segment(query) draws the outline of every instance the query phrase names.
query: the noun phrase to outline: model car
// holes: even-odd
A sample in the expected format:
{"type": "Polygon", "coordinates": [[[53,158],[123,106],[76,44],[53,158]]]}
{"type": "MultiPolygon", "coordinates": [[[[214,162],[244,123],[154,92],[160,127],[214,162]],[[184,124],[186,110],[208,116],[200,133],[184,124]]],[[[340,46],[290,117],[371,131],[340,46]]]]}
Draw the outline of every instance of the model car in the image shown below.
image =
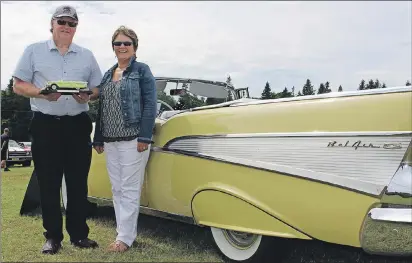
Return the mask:
{"type": "Polygon", "coordinates": [[[58,92],[59,93],[65,93],[70,94],[82,92],[91,93],[87,86],[88,82],[80,81],[48,81],[45,86],[45,87],[42,91],[43,94],[58,92]]]}
{"type": "MultiPolygon", "coordinates": [[[[293,239],[314,240],[360,248],[371,254],[412,256],[412,87],[398,87],[359,91],[335,92],[319,95],[267,100],[240,99],[234,87],[219,82],[168,78],[157,78],[158,89],[164,90],[166,86],[186,82],[191,84],[185,91],[198,96],[223,99],[231,92],[234,100],[211,105],[179,110],[168,107],[164,101],[158,101],[168,109],[162,111],[156,120],[151,153],[147,166],[141,198],[141,213],[193,224],[210,229],[217,248],[226,258],[237,262],[252,261],[261,262],[259,257],[269,250],[273,253],[282,253],[281,248],[271,244],[273,240],[293,239]]],[[[104,154],[98,155],[94,150],[89,177],[89,198],[93,203],[112,205],[112,194],[104,154]]],[[[63,185],[63,204],[66,197],[63,185]]],[[[181,94],[175,91],[170,94],[181,94]]]]}

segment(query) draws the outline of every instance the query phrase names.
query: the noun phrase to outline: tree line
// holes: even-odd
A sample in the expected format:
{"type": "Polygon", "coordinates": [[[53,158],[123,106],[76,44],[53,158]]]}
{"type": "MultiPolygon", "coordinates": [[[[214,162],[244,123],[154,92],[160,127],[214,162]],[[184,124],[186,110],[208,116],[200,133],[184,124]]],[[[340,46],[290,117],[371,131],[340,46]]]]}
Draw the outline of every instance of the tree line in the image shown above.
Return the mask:
{"type": "MultiPolygon", "coordinates": [[[[320,84],[318,89],[314,89],[314,84],[313,86],[311,82],[308,78],[302,89],[302,92],[299,90],[295,96],[295,89],[294,85],[290,91],[286,86],[281,92],[272,92],[269,82],[266,82],[265,86],[263,90],[259,99],[275,99],[293,97],[298,96],[302,96],[322,94],[331,92],[330,85],[329,81],[320,84]]],[[[374,89],[387,88],[386,84],[383,82],[381,83],[378,78],[375,81],[371,79],[367,82],[363,79],[362,79],[359,85],[357,90],[363,90],[374,89]]],[[[337,91],[342,93],[343,89],[340,84],[337,91]]],[[[409,87],[411,84],[409,80],[404,84],[409,87]]]]}

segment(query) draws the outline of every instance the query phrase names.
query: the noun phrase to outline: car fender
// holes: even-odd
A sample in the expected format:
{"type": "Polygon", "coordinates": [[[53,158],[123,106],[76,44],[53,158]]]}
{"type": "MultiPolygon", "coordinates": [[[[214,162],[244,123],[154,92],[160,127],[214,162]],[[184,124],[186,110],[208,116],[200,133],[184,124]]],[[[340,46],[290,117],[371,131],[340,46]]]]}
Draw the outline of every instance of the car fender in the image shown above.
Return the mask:
{"type": "Polygon", "coordinates": [[[246,195],[229,187],[216,187],[211,186],[197,191],[193,196],[191,204],[193,218],[198,225],[220,228],[250,233],[287,238],[312,239],[311,237],[305,234],[286,222],[282,221],[246,195]]]}

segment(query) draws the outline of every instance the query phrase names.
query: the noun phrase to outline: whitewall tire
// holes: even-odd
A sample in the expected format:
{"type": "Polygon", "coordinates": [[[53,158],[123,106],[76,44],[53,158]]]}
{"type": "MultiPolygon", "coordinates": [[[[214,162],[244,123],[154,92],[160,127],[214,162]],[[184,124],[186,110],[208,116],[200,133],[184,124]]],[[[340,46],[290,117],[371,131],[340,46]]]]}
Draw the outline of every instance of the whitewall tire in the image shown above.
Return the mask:
{"type": "Polygon", "coordinates": [[[258,254],[261,254],[263,240],[261,235],[243,233],[236,231],[227,230],[211,227],[212,236],[216,245],[222,254],[229,259],[235,262],[251,262],[258,258],[258,254]]]}
{"type": "Polygon", "coordinates": [[[64,210],[68,209],[67,208],[67,191],[65,179],[64,175],[63,174],[62,183],[61,190],[62,202],[64,210]]]}

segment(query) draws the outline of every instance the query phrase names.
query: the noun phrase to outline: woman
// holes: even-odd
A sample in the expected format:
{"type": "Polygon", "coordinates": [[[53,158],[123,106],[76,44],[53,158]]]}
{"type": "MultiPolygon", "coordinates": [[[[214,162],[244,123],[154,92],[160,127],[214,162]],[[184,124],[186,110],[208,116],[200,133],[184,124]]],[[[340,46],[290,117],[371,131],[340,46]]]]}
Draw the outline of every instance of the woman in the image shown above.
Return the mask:
{"type": "Polygon", "coordinates": [[[149,156],[153,128],[156,115],[157,102],[155,80],[150,69],[146,64],[136,61],[136,53],[138,46],[138,38],[135,32],[121,25],[114,33],[112,37],[112,48],[117,58],[117,63],[106,72],[98,88],[100,101],[99,112],[97,118],[95,135],[93,142],[95,150],[100,154],[105,151],[108,172],[112,186],[113,200],[117,225],[117,236],[115,241],[109,245],[108,250],[121,252],[125,251],[131,246],[137,235],[137,222],[139,213],[141,190],[144,178],[145,167],[149,156]]]}

